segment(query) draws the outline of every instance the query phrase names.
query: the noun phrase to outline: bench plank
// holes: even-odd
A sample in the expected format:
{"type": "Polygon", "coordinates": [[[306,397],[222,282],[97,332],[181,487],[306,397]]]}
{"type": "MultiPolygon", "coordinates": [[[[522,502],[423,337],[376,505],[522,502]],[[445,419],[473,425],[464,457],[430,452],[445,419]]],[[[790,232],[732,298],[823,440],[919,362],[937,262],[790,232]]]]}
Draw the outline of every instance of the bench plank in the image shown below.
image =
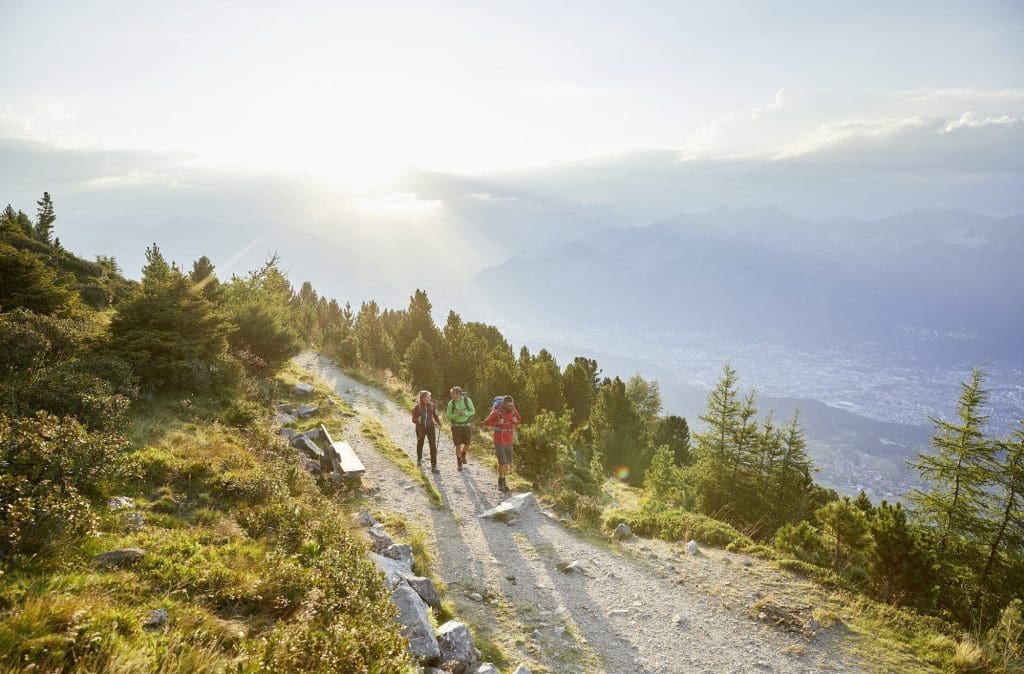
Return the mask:
{"type": "Polygon", "coordinates": [[[332,445],[340,460],[341,472],[347,475],[362,475],[365,471],[365,467],[354,451],[348,443],[343,441],[338,441],[332,445]]]}

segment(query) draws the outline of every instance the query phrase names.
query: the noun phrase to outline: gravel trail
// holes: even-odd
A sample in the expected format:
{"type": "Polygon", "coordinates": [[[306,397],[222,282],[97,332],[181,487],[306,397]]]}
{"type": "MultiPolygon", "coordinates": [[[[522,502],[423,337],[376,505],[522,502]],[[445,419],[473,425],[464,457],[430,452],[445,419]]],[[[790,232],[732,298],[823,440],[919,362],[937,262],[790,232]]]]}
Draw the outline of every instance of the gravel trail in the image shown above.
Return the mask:
{"type": "Polygon", "coordinates": [[[427,530],[435,545],[437,570],[448,586],[458,612],[479,627],[484,625],[511,655],[558,672],[834,672],[862,671],[848,654],[839,653],[834,635],[824,632],[809,640],[748,618],[750,605],[765,594],[792,589],[801,582],[761,562],[715,549],[692,558],[680,553],[680,547],[639,538],[619,545],[565,529],[539,506],[529,506],[512,526],[479,518],[479,513],[501,502],[493,473],[476,459],[491,447],[472,446],[468,470],[458,473],[450,436],[444,433],[438,448],[441,474],[434,479],[446,505],[433,508],[422,487],[385,459],[359,431],[359,422],[368,415],[378,419],[396,444],[415,458],[415,432],[407,411],[389,400],[381,391],[347,377],[325,357],[307,351],[296,358],[298,364],[318,376],[353,407],[358,415],[342,433],[368,468],[363,484],[373,489],[379,509],[397,514],[427,530]],[[563,574],[558,565],[579,560],[584,573],[563,574]]]}

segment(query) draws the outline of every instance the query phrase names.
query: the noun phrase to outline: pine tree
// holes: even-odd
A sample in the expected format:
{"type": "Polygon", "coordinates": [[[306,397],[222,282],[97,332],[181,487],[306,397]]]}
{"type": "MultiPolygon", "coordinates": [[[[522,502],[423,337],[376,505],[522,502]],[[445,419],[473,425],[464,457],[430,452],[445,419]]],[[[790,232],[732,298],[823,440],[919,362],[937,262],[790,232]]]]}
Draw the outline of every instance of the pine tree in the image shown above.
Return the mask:
{"type": "Polygon", "coordinates": [[[822,526],[822,538],[829,553],[832,569],[838,572],[844,572],[853,566],[862,567],[865,561],[865,555],[872,545],[868,518],[856,506],[847,495],[841,500],[832,502],[816,511],[816,517],[822,526]]]}
{"type": "Polygon", "coordinates": [[[142,270],[142,282],[145,283],[149,282],[154,283],[168,280],[171,276],[172,267],[165,259],[156,243],[153,243],[145,252],[146,263],[142,270]]]}
{"type": "Polygon", "coordinates": [[[682,472],[675,462],[675,457],[671,448],[666,445],[662,445],[655,450],[645,474],[644,481],[648,506],[657,510],[684,506],[687,500],[684,488],[684,480],[682,472]]]}
{"type": "Polygon", "coordinates": [[[547,351],[542,349],[529,367],[529,377],[536,395],[538,410],[549,410],[559,416],[565,408],[565,404],[562,391],[561,371],[553,356],[547,351]]]}
{"type": "Polygon", "coordinates": [[[727,363],[723,369],[723,377],[709,395],[707,411],[699,417],[705,423],[705,430],[696,434],[695,460],[692,470],[694,488],[700,509],[706,514],[713,516],[722,516],[731,506],[730,496],[733,487],[730,478],[734,474],[735,443],[741,424],[740,418],[741,404],[738,395],[738,382],[736,371],[727,363]]]}
{"type": "Polygon", "coordinates": [[[951,540],[975,541],[985,524],[980,518],[978,503],[984,489],[984,467],[992,458],[993,451],[992,444],[984,435],[983,428],[989,417],[983,412],[989,393],[983,388],[984,372],[975,367],[970,383],[962,383],[957,414],[956,422],[930,418],[937,431],[933,441],[936,453],[920,453],[917,461],[911,464],[918,470],[923,481],[931,486],[927,492],[915,489],[910,495],[918,516],[938,532],[938,545],[940,553],[947,555],[951,552],[951,540]]]}
{"type": "Polygon", "coordinates": [[[799,421],[799,408],[780,434],[781,446],[781,454],[775,465],[772,494],[769,499],[773,506],[776,522],[795,522],[809,517],[814,492],[816,488],[811,475],[812,464],[807,452],[807,444],[804,430],[799,421]]]}
{"type": "Polygon", "coordinates": [[[394,336],[394,342],[398,353],[404,353],[418,335],[422,336],[435,352],[439,352],[441,341],[441,335],[432,317],[432,305],[425,291],[417,289],[410,298],[409,306],[398,322],[397,330],[391,331],[394,336]]]}
{"type": "Polygon", "coordinates": [[[56,218],[52,201],[48,192],[44,192],[42,198],[37,202],[38,208],[36,222],[34,228],[34,235],[36,239],[44,243],[53,244],[53,224],[56,218]]]}
{"type": "MultiPolygon", "coordinates": [[[[869,524],[874,545],[871,549],[868,558],[871,569],[871,583],[876,596],[887,602],[911,606],[924,610],[930,609],[934,603],[937,589],[936,563],[934,556],[923,539],[923,533],[907,521],[906,513],[898,502],[893,506],[883,500],[877,509],[873,508],[869,524]]],[[[863,503],[853,503],[862,512],[863,503]]]]}
{"type": "Polygon", "coordinates": [[[414,390],[426,390],[437,394],[440,378],[440,371],[432,348],[422,335],[418,334],[406,351],[402,360],[402,373],[408,379],[414,390]]]}
{"type": "Polygon", "coordinates": [[[668,446],[672,454],[674,465],[681,467],[691,463],[690,430],[686,419],[676,415],[668,415],[658,419],[654,436],[654,446],[668,446]]]}
{"type": "Polygon", "coordinates": [[[77,293],[70,289],[66,281],[58,276],[53,267],[43,262],[41,258],[27,250],[20,250],[0,241],[0,312],[21,308],[47,315],[74,312],[80,305],[77,293]]]}
{"type": "Polygon", "coordinates": [[[644,432],[642,420],[633,403],[626,393],[626,384],[617,377],[607,385],[600,387],[591,414],[591,426],[593,437],[594,449],[603,456],[606,470],[625,478],[635,484],[641,484],[647,457],[647,447],[644,443],[644,432]]]}
{"type": "Polygon", "coordinates": [[[589,419],[592,406],[596,398],[598,388],[600,371],[596,360],[580,357],[576,357],[573,362],[567,365],[562,376],[563,396],[567,406],[571,411],[574,426],[581,426],[589,419]]]}
{"type": "Polygon", "coordinates": [[[220,283],[215,274],[215,267],[206,255],[204,255],[194,262],[192,270],[189,274],[189,278],[196,288],[201,289],[202,293],[211,301],[217,301],[220,288],[220,283]]]}

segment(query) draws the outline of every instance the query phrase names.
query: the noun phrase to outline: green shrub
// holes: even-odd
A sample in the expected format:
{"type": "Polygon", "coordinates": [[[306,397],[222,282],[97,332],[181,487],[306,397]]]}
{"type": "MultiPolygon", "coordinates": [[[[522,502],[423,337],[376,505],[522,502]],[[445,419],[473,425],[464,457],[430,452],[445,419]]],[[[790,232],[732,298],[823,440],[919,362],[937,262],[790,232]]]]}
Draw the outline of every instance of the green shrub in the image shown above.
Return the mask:
{"type": "Polygon", "coordinates": [[[239,400],[231,404],[221,416],[221,422],[226,425],[241,428],[246,428],[252,426],[262,415],[262,410],[260,406],[252,401],[244,400],[239,400]]]}
{"type": "Polygon", "coordinates": [[[622,522],[626,522],[636,534],[671,541],[680,541],[692,539],[710,546],[723,547],[735,542],[739,542],[745,545],[753,545],[752,541],[729,525],[701,514],[679,509],[658,510],[643,509],[634,511],[614,511],[605,518],[605,528],[612,529],[622,522]]]}
{"type": "Polygon", "coordinates": [[[780,551],[802,562],[818,566],[825,566],[829,563],[828,555],[818,530],[806,521],[802,521],[798,524],[784,524],[776,533],[773,544],[780,551]]]}
{"type": "Polygon", "coordinates": [[[575,520],[579,525],[590,528],[596,528],[601,524],[602,508],[600,501],[594,497],[585,495],[579,497],[576,502],[574,510],[575,520]]]}
{"type": "Polygon", "coordinates": [[[250,301],[231,309],[231,317],[237,328],[230,336],[229,340],[233,348],[247,352],[258,359],[250,361],[254,364],[261,364],[264,369],[276,371],[301,350],[302,344],[298,334],[289,323],[289,317],[284,307],[257,301],[250,301]]]}
{"type": "Polygon", "coordinates": [[[73,419],[56,417],[40,411],[34,418],[11,418],[0,413],[0,554],[34,552],[68,537],[79,535],[92,526],[92,515],[85,497],[98,494],[102,480],[108,478],[125,443],[120,436],[89,432],[73,419]]]}

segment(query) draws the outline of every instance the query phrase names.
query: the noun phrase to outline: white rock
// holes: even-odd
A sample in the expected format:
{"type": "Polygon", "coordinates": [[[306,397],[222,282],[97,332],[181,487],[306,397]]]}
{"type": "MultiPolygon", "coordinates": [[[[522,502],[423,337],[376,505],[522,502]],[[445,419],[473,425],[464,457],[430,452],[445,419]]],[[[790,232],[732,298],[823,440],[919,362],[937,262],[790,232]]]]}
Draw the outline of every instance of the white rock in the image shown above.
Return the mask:
{"type": "Polygon", "coordinates": [[[397,619],[402,626],[401,635],[409,640],[409,651],[421,660],[428,661],[440,657],[440,649],[434,634],[427,607],[423,600],[419,596],[408,584],[401,582],[393,590],[391,596],[392,601],[399,611],[397,619]]]}
{"type": "Polygon", "coordinates": [[[131,508],[135,507],[135,502],[131,497],[125,496],[115,496],[110,499],[108,503],[108,507],[113,510],[118,510],[131,508]]]}
{"type": "Polygon", "coordinates": [[[687,555],[694,556],[700,553],[696,541],[692,540],[687,543],[686,547],[686,551],[687,555]]]}
{"type": "Polygon", "coordinates": [[[451,620],[438,627],[436,637],[440,650],[442,661],[455,661],[471,665],[476,659],[476,653],[472,637],[467,626],[460,622],[451,620]]]}
{"type": "Polygon", "coordinates": [[[411,568],[413,561],[413,553],[411,547],[406,544],[393,544],[382,551],[381,554],[385,557],[409,564],[411,568]]]}
{"type": "Polygon", "coordinates": [[[503,521],[521,512],[526,504],[534,500],[532,492],[525,492],[525,493],[512,496],[508,498],[496,507],[483,512],[479,517],[503,521]]]}
{"type": "Polygon", "coordinates": [[[314,385],[307,383],[302,382],[296,383],[293,387],[293,393],[297,395],[307,395],[312,394],[314,390],[314,385]]]}
{"type": "Polygon", "coordinates": [[[368,556],[385,575],[385,585],[390,589],[395,588],[406,576],[412,576],[411,566],[404,562],[384,557],[370,552],[368,556]]]}
{"type": "Polygon", "coordinates": [[[512,674],[531,674],[530,670],[523,664],[519,664],[512,674]]]}
{"type": "Polygon", "coordinates": [[[468,595],[469,598],[474,601],[479,602],[483,602],[484,598],[483,597],[480,593],[474,592],[468,595]]]}
{"type": "Polygon", "coordinates": [[[630,538],[632,535],[632,531],[628,524],[623,522],[616,526],[613,532],[613,537],[617,540],[621,541],[630,538]]]}
{"type": "Polygon", "coordinates": [[[475,670],[474,670],[473,674],[500,674],[500,670],[491,663],[483,663],[475,670]]]}

